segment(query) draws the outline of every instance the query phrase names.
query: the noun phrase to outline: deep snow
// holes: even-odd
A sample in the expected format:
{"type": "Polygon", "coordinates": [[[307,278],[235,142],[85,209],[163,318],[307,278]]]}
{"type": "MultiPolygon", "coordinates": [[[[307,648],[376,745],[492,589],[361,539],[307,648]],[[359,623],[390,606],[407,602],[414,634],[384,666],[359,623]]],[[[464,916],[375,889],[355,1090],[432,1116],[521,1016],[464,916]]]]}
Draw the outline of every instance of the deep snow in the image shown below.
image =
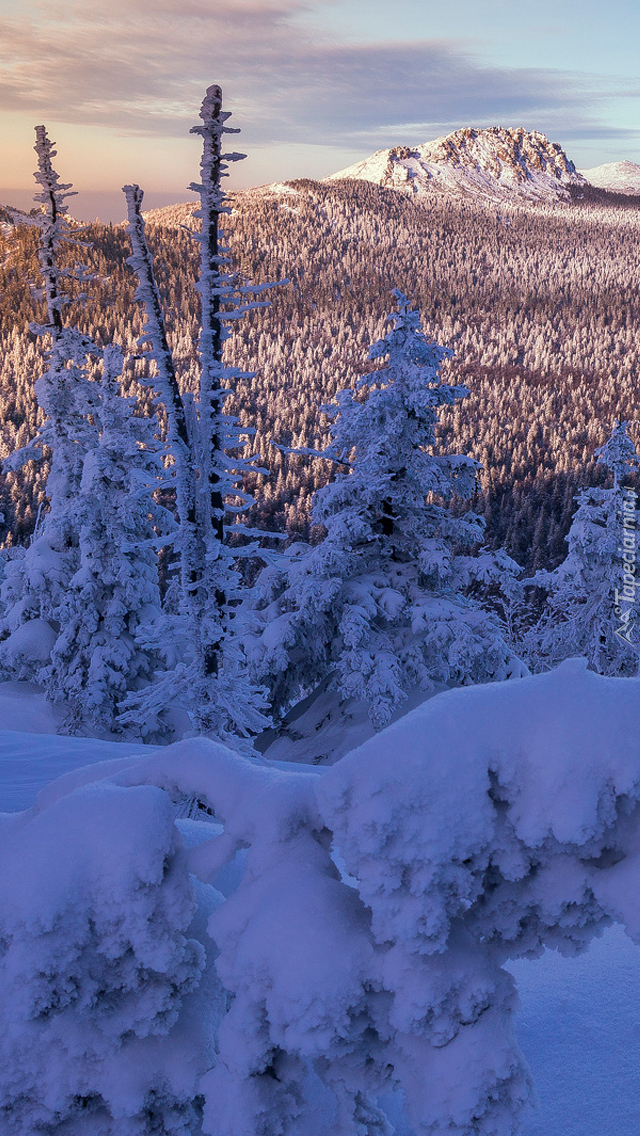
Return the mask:
{"type": "Polygon", "coordinates": [[[0,811],[12,812],[27,808],[33,803],[39,790],[51,781],[76,768],[113,758],[149,752],[149,747],[128,743],[115,743],[84,737],[57,736],[56,728],[62,715],[47,704],[43,694],[27,682],[0,683],[0,811]]]}
{"type": "MultiPolygon", "coordinates": [[[[533,1074],[538,1100],[537,1116],[523,1127],[521,1136],[633,1136],[640,1128],[640,952],[619,927],[612,927],[592,943],[588,952],[576,958],[564,958],[554,951],[547,951],[539,960],[511,962],[507,966],[517,981],[522,1006],[516,1021],[518,1038],[533,1074]]],[[[39,790],[60,775],[90,763],[125,757],[143,751],[149,755],[151,748],[84,738],[61,737],[54,734],[55,722],[39,694],[22,684],[1,684],[0,689],[0,724],[19,727],[14,731],[4,728],[0,733],[0,809],[11,812],[30,806],[39,790]]]]}
{"type": "Polygon", "coordinates": [[[534,1120],[523,1127],[522,1136],[635,1136],[640,1130],[640,948],[631,942],[620,927],[612,927],[592,943],[587,953],[576,958],[564,958],[554,951],[547,951],[538,961],[523,960],[507,964],[517,981],[522,1007],[516,1019],[517,1036],[532,1073],[539,1104],[534,1120]]]}

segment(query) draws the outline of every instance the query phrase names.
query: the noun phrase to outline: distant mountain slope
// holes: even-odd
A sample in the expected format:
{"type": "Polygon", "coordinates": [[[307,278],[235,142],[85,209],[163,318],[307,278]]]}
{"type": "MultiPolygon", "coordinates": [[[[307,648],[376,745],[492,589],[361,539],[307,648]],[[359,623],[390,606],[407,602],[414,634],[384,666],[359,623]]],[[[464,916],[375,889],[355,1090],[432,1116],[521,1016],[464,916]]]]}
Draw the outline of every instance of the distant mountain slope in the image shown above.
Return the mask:
{"type": "Polygon", "coordinates": [[[592,186],[614,192],[632,195],[640,195],[640,164],[625,160],[617,162],[606,163],[580,172],[592,186]]]}
{"type": "Polygon", "coordinates": [[[364,180],[419,196],[432,193],[461,194],[497,199],[555,200],[569,198],[571,188],[585,185],[585,180],[557,143],[552,143],[541,132],[493,127],[485,129],[465,128],[415,147],[399,146],[377,152],[367,159],[330,176],[327,180],[344,179],[364,180]]]}
{"type": "Polygon", "coordinates": [[[0,230],[6,235],[10,233],[17,224],[26,223],[29,219],[29,215],[15,207],[0,205],[0,230]]]}
{"type": "MultiPolygon", "coordinates": [[[[231,204],[232,211],[242,202],[242,209],[252,202],[276,201],[281,207],[290,212],[297,212],[296,198],[300,197],[300,190],[290,183],[284,182],[275,182],[238,191],[229,191],[227,195],[231,204]]],[[[171,228],[185,228],[189,230],[198,229],[199,223],[196,213],[199,204],[195,201],[153,208],[142,213],[146,223],[171,228]]]]}
{"type": "Polygon", "coordinates": [[[155,225],[163,225],[169,228],[179,228],[184,226],[191,230],[197,228],[198,220],[193,216],[197,208],[196,201],[187,203],[178,203],[143,211],[143,217],[147,223],[155,225]]]}

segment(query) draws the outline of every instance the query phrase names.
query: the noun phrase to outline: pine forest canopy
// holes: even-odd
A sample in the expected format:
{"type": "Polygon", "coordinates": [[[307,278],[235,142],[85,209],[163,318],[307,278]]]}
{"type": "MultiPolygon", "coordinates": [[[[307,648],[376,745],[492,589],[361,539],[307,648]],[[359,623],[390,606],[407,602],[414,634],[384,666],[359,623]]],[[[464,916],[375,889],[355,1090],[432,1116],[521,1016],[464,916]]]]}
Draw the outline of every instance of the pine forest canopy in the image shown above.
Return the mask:
{"type": "MultiPolygon", "coordinates": [[[[274,451],[269,439],[296,445],[325,445],[330,435],[318,407],[363,372],[369,344],[379,337],[393,287],[400,287],[420,310],[429,336],[455,350],[446,377],[468,384],[471,396],[453,409],[438,431],[447,450],[467,453],[481,461],[479,509],[487,519],[489,543],[505,547],[527,570],[552,566],[564,558],[575,490],[602,477],[592,457],[616,419],[635,420],[637,395],[640,244],[640,211],[607,194],[552,208],[489,209],[468,200],[416,204],[393,191],[355,182],[303,182],[235,195],[226,226],[233,257],[247,280],[289,279],[291,284],[272,293],[270,309],[257,311],[233,329],[227,358],[256,375],[238,382],[229,408],[256,427],[255,447],[272,478],[262,482],[253,517],[260,527],[307,533],[312,492],[328,477],[328,467],[274,451]]],[[[4,455],[34,436],[37,419],[32,380],[42,369],[41,347],[25,329],[33,314],[29,281],[37,281],[34,234],[6,221],[0,235],[0,438],[4,455]]],[[[181,223],[191,224],[191,207],[152,212],[148,220],[169,335],[183,388],[193,388],[196,375],[197,303],[194,288],[198,253],[181,223]]],[[[99,342],[112,336],[135,357],[141,317],[132,307],[134,281],[124,263],[130,251],[123,229],[94,225],[86,235],[94,244],[86,254],[99,278],[84,287],[89,297],[72,317],[99,342]]],[[[22,540],[34,526],[46,470],[30,468],[0,475],[1,504],[9,540],[22,540]]],[[[128,382],[145,374],[146,361],[134,358],[127,363],[128,382]]]]}

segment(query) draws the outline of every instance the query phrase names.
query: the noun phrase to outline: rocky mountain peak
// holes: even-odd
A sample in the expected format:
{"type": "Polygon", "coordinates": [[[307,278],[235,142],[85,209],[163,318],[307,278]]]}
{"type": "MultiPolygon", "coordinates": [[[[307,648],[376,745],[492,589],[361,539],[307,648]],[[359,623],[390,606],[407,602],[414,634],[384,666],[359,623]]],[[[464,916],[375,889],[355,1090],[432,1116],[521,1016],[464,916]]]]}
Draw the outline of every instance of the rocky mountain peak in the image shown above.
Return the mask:
{"type": "Polygon", "coordinates": [[[331,178],[353,178],[367,180],[383,186],[420,196],[434,192],[464,194],[496,199],[517,198],[548,200],[568,197],[572,186],[583,186],[586,182],[558,143],[551,142],[542,132],[496,126],[480,129],[466,127],[416,147],[398,146],[379,151],[367,159],[335,174],[331,178]]]}

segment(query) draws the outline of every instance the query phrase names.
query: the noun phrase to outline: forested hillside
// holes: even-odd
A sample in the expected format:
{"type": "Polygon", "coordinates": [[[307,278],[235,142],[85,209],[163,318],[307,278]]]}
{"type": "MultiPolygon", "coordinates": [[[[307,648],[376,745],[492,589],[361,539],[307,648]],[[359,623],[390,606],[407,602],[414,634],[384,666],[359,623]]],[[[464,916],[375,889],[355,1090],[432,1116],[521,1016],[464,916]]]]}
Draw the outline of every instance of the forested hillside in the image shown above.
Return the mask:
{"type": "MultiPolygon", "coordinates": [[[[238,382],[233,409],[258,430],[255,444],[273,477],[261,480],[256,508],[261,526],[306,531],[310,495],[329,475],[328,463],[283,455],[269,441],[295,445],[325,445],[329,434],[319,406],[369,368],[367,346],[381,335],[392,287],[402,288],[422,312],[427,333],[454,350],[456,358],[445,367],[447,381],[464,381],[471,395],[445,413],[440,430],[448,449],[471,454],[483,463],[477,507],[487,517],[489,544],[504,545],[528,569],[561,560],[576,488],[603,480],[591,457],[608,435],[615,418],[635,420],[639,349],[636,329],[640,313],[640,212],[636,199],[587,198],[559,206],[498,209],[453,200],[416,204],[395,192],[364,183],[300,181],[236,195],[227,225],[234,259],[248,281],[289,280],[271,293],[272,305],[239,323],[228,359],[256,372],[256,378],[238,382]]],[[[34,234],[3,214],[0,238],[0,458],[26,442],[36,430],[33,382],[42,371],[42,344],[25,328],[39,313],[39,283],[34,234]]],[[[112,337],[134,356],[142,319],[133,299],[135,281],[125,262],[130,250],[123,228],[92,225],[82,238],[94,242],[88,257],[99,279],[87,284],[88,297],[69,316],[103,342],[112,337]]],[[[192,212],[186,205],[148,215],[161,289],[170,310],[168,326],[187,387],[193,379],[197,328],[194,280],[197,249],[184,227],[192,212]]],[[[29,464],[21,473],[3,473],[0,485],[5,541],[22,541],[34,524],[46,476],[46,470],[29,464]]],[[[130,378],[145,374],[145,360],[130,359],[130,378]]]]}

